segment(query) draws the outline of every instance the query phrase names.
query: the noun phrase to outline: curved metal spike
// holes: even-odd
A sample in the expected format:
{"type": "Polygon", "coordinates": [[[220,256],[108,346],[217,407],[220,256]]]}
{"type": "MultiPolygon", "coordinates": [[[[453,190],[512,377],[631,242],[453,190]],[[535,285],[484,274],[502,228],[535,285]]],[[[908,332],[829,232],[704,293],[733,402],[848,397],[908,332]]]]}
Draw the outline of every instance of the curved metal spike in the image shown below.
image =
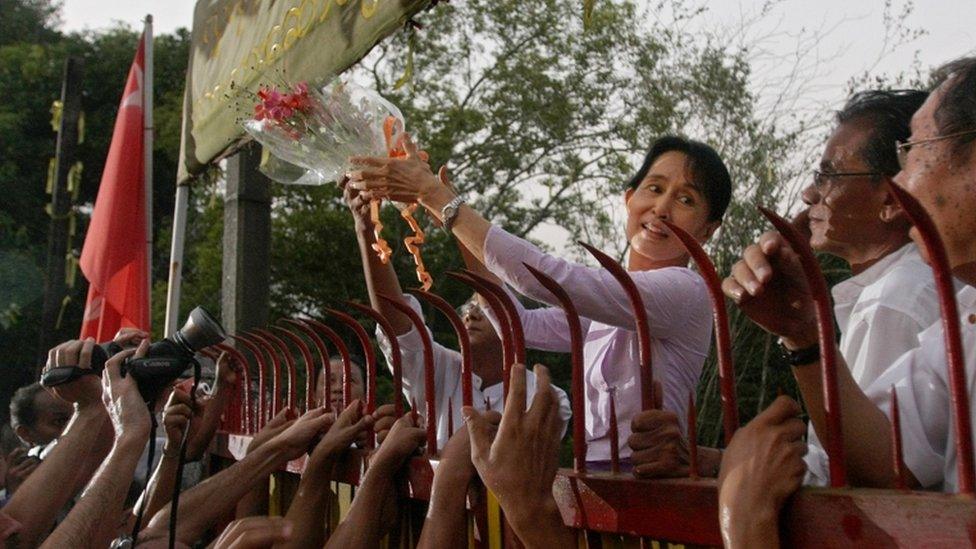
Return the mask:
{"type": "Polygon", "coordinates": [[[345,301],[344,304],[353,308],[372,319],[384,333],[390,345],[391,363],[393,374],[393,398],[396,417],[400,417],[404,414],[402,368],[402,356],[397,335],[388,320],[378,311],[368,306],[351,301],[345,301]]]}
{"type": "Polygon", "coordinates": [[[498,297],[489,291],[476,280],[464,273],[458,272],[447,272],[446,275],[466,285],[485,299],[498,321],[500,330],[500,338],[502,342],[503,352],[503,402],[507,397],[511,367],[515,362],[515,342],[508,316],[498,297]]]}
{"type": "Polygon", "coordinates": [[[297,396],[297,368],[294,359],[285,341],[267,329],[259,328],[255,328],[254,331],[269,340],[272,344],[282,355],[285,361],[288,382],[287,403],[287,408],[297,410],[296,404],[297,396]]]}
{"type": "Polygon", "coordinates": [[[242,339],[246,338],[252,343],[258,347],[268,355],[271,359],[271,408],[268,412],[268,417],[264,419],[267,422],[281,411],[281,363],[276,352],[270,341],[253,332],[249,331],[236,337],[242,339]]]}
{"type": "Polygon", "coordinates": [[[739,425],[731,338],[726,301],[721,286],[721,280],[712,262],[702,247],[694,237],[679,227],[665,220],[661,220],[681,242],[697,266],[706,284],[713,307],[713,316],[715,331],[721,405],[722,403],[724,440],[727,447],[732,437],[739,425]]]}
{"type": "Polygon", "coordinates": [[[241,414],[242,428],[242,433],[249,433],[253,432],[250,394],[251,382],[248,362],[242,353],[233,347],[223,343],[218,343],[215,347],[228,354],[237,362],[241,365],[240,369],[242,376],[240,387],[241,387],[244,413],[241,414]]]}
{"type": "Polygon", "coordinates": [[[436,403],[432,340],[422,318],[409,306],[396,299],[381,294],[379,297],[408,317],[420,335],[423,347],[423,352],[425,379],[425,405],[427,444],[427,451],[430,456],[438,454],[436,403]]]}
{"type": "Polygon", "coordinates": [[[961,340],[958,311],[950,264],[941,235],[923,206],[912,196],[888,178],[888,183],[890,191],[913,224],[921,237],[934,277],[939,298],[943,335],[946,352],[951,407],[956,441],[958,486],[961,493],[973,494],[976,489],[972,424],[963,349],[961,340]]]}
{"type": "Polygon", "coordinates": [[[617,416],[616,412],[615,397],[616,387],[609,387],[609,411],[610,415],[609,422],[610,453],[611,473],[616,474],[620,472],[619,447],[619,433],[617,416]]]}
{"type": "MultiPolygon", "coordinates": [[[[348,348],[338,333],[322,322],[315,319],[307,318],[305,319],[300,319],[312,328],[326,336],[333,344],[337,348],[343,363],[343,370],[342,383],[343,387],[342,396],[342,401],[337,412],[345,409],[351,401],[352,365],[349,353],[348,348]]],[[[329,391],[331,387],[329,375],[327,373],[326,378],[326,390],[329,391]]],[[[331,391],[327,393],[327,397],[331,403],[331,391]]]]}
{"type": "Polygon", "coordinates": [[[574,470],[579,473],[586,473],[586,455],[585,412],[584,408],[585,398],[585,383],[584,374],[582,325],[577,311],[567,292],[553,279],[530,265],[523,263],[525,267],[554,297],[558,301],[566,316],[570,337],[572,371],[571,390],[572,396],[574,463],[574,470]]]}
{"type": "Polygon", "coordinates": [[[688,410],[687,423],[689,462],[689,475],[691,479],[698,479],[698,454],[697,431],[697,413],[694,392],[689,390],[688,397],[687,408],[688,410]]]}
{"type": "Polygon", "coordinates": [[[634,312],[636,329],[639,347],[641,393],[641,400],[642,410],[655,409],[655,402],[651,345],[651,339],[647,314],[640,292],[630,275],[616,260],[598,249],[584,242],[577,242],[586,249],[618,282],[624,290],[628,297],[634,312]]]}
{"type": "Polygon", "coordinates": [[[271,329],[276,331],[295,345],[299,350],[304,362],[306,371],[305,382],[305,402],[304,411],[308,411],[315,408],[314,395],[314,386],[313,382],[315,365],[312,357],[311,350],[302,338],[284,327],[275,325],[277,326],[270,326],[271,329]]]}
{"type": "Polygon", "coordinates": [[[831,487],[842,487],[846,485],[846,464],[841,421],[841,405],[838,393],[836,370],[837,352],[830,298],[824,277],[807,239],[800,235],[790,222],[770,210],[760,206],[759,210],[769,220],[797,254],[815,305],[821,358],[827,435],[825,442],[825,449],[829,457],[830,477],[831,487]]]}
{"type": "Polygon", "coordinates": [[[375,412],[376,404],[376,359],[375,352],[367,332],[357,320],[345,312],[330,308],[324,308],[325,312],[331,315],[348,327],[353,331],[361,346],[365,362],[365,384],[366,410],[369,415],[375,412]]]}
{"type": "Polygon", "coordinates": [[[317,383],[320,370],[325,373],[324,383],[325,395],[324,402],[320,402],[314,401],[316,406],[325,406],[327,411],[332,411],[330,395],[331,395],[331,381],[329,375],[330,356],[324,342],[315,330],[305,323],[295,319],[287,318],[282,318],[279,322],[288,324],[303,333],[312,340],[313,344],[316,348],[320,361],[319,365],[307,373],[310,379],[309,383],[313,389],[313,396],[317,387],[317,383]]]}
{"type": "Polygon", "coordinates": [[[896,488],[900,490],[908,490],[907,485],[905,469],[905,465],[903,459],[903,451],[901,431],[900,414],[896,389],[893,384],[890,389],[891,407],[891,424],[892,452],[893,466],[896,488]]]}
{"type": "Polygon", "coordinates": [[[408,292],[420,299],[429,303],[447,317],[457,335],[461,354],[461,374],[463,406],[473,406],[472,361],[469,333],[461,318],[446,300],[435,294],[419,289],[409,289],[408,292]]]}

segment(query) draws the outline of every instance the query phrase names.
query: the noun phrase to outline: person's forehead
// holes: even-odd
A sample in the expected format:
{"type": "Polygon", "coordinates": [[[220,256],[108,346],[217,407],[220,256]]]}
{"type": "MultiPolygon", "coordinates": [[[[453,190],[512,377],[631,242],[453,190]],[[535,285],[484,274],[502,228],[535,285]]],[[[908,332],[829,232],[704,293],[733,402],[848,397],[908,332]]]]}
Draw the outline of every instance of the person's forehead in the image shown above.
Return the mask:
{"type": "Polygon", "coordinates": [[[685,153],[678,151],[667,151],[656,158],[649,169],[643,181],[666,181],[670,183],[676,183],[682,187],[686,187],[690,190],[701,192],[696,184],[691,178],[691,168],[689,162],[689,158],[685,153]]]}
{"type": "Polygon", "coordinates": [[[42,390],[37,393],[34,398],[34,403],[36,412],[41,413],[54,413],[66,411],[71,409],[71,405],[68,403],[52,395],[45,390],[42,390]]]}
{"type": "Polygon", "coordinates": [[[930,94],[922,105],[912,116],[910,126],[912,134],[912,139],[917,139],[926,137],[930,137],[935,135],[936,128],[934,115],[936,110],[942,99],[947,82],[943,83],[930,94]],[[920,132],[928,132],[924,135],[919,135],[920,132]]]}
{"type": "MultiPolygon", "coordinates": [[[[862,159],[861,153],[866,141],[872,136],[871,127],[867,122],[855,120],[838,125],[831,134],[826,144],[821,160],[821,166],[836,168],[862,159]]],[[[895,143],[890,144],[894,147],[895,143]]]]}

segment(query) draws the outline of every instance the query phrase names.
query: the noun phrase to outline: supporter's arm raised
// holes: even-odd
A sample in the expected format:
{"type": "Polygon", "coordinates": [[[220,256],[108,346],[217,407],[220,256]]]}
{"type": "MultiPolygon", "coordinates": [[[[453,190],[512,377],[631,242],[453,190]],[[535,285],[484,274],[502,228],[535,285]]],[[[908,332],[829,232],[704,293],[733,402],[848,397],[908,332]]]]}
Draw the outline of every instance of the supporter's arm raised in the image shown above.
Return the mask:
{"type": "Polygon", "coordinates": [[[372,416],[362,414],[363,403],[357,399],[351,403],[338,417],[310,454],[296,494],[292,501],[285,517],[292,526],[294,534],[291,539],[275,544],[276,548],[296,549],[301,548],[321,548],[325,542],[324,518],[326,514],[326,503],[331,493],[329,486],[337,460],[368,428],[374,422],[372,416]]]}
{"type": "Polygon", "coordinates": [[[536,377],[536,392],[529,410],[523,409],[526,398],[526,370],[524,365],[514,365],[511,370],[510,388],[503,415],[493,440],[494,425],[490,416],[468,407],[463,409],[471,440],[472,461],[485,485],[497,498],[518,537],[528,547],[568,547],[576,545],[575,532],[564,524],[552,493],[552,488],[558,466],[561,424],[557,397],[551,387],[549,372],[544,366],[537,365],[534,370],[536,377]]]}
{"type": "MultiPolygon", "coordinates": [[[[40,542],[40,537],[49,530],[60,510],[90,478],[98,464],[103,460],[113,439],[112,426],[101,398],[102,391],[99,379],[94,375],[85,375],[72,382],[59,386],[52,390],[55,395],[75,405],[75,412],[56,446],[46,458],[24,482],[4,508],[4,512],[22,525],[22,531],[7,543],[34,546],[40,542]]],[[[89,370],[92,349],[96,343],[91,339],[83,341],[71,341],[61,344],[50,351],[46,368],[72,365],[89,370]]]]}
{"type": "Polygon", "coordinates": [[[212,395],[203,399],[198,398],[190,426],[190,432],[188,436],[186,454],[188,462],[201,459],[209,446],[219,426],[220,419],[233,395],[233,390],[239,381],[239,365],[226,353],[221,353],[216,364],[215,384],[212,395]]]}
{"type": "MultiPolygon", "coordinates": [[[[477,473],[471,461],[469,432],[466,428],[461,428],[453,435],[444,449],[434,474],[430,504],[418,544],[418,549],[434,549],[444,547],[462,547],[467,545],[467,522],[466,501],[471,480],[477,473]]],[[[497,412],[489,412],[494,416],[501,417],[497,412]]]]}
{"type": "Polygon", "coordinates": [[[96,474],[91,483],[66,518],[44,542],[43,547],[106,547],[122,525],[124,500],[151,429],[150,413],[139,392],[137,384],[131,376],[123,377],[121,370],[123,362],[131,356],[143,357],[148,350],[148,340],[143,340],[137,349],[124,350],[107,361],[102,376],[103,393],[102,398],[115,431],[115,440],[107,459],[96,474]]]}
{"type": "Polygon", "coordinates": [[[396,486],[395,477],[407,458],[421,446],[425,438],[425,430],[415,424],[412,413],[408,413],[396,421],[377,450],[371,457],[369,467],[361,483],[346,519],[341,523],[328,541],[327,547],[351,549],[379,547],[380,541],[395,521],[397,515],[396,502],[396,486]]]}
{"type": "Polygon", "coordinates": [[[799,418],[800,406],[788,397],[781,396],[748,424],[736,432],[722,460],[719,482],[719,518],[722,535],[726,548],[779,547],[778,517],[786,499],[800,487],[806,468],[802,458],[806,451],[806,445],[802,438],[807,428],[799,418]]]}
{"type": "MultiPolygon", "coordinates": [[[[759,242],[746,248],[740,261],[733,266],[731,275],[723,281],[723,289],[726,295],[733,299],[747,316],[766,330],[781,337],[782,342],[788,349],[797,350],[818,344],[818,333],[813,301],[797,255],[778,232],[769,232],[762,235],[759,242]]],[[[856,485],[891,487],[895,481],[891,463],[890,423],[884,414],[858,387],[842,357],[838,354],[836,371],[849,480],[856,485]]],[[[812,422],[820,439],[827,441],[825,408],[821,370],[818,362],[793,367],[793,371],[812,422]]],[[[912,475],[909,481],[918,484],[912,475]]]]}
{"type": "MultiPolygon", "coordinates": [[[[220,518],[234,508],[238,500],[260,483],[273,471],[306,453],[315,439],[325,431],[332,422],[332,416],[327,414],[324,408],[317,408],[308,412],[292,423],[279,434],[247,455],[241,460],[185,492],[181,497],[176,540],[189,544],[196,542],[220,518]]],[[[166,507],[153,517],[146,530],[147,536],[154,537],[165,532],[169,522],[170,508],[166,507]]]]}

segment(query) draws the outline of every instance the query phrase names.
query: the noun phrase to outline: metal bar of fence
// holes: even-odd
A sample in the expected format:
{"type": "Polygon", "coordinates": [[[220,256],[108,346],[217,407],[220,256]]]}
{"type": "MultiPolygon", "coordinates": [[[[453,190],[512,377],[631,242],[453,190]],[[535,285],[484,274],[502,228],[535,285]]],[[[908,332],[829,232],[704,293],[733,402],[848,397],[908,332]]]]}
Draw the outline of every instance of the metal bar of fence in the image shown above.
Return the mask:
{"type": "Polygon", "coordinates": [[[312,367],[308,373],[307,386],[312,387],[314,399],[314,392],[317,388],[317,382],[320,368],[324,373],[325,391],[324,402],[316,402],[315,405],[320,406],[325,406],[327,411],[331,411],[331,403],[330,399],[331,391],[331,385],[329,375],[329,369],[330,359],[329,354],[324,342],[318,334],[308,325],[295,319],[285,318],[279,321],[305,334],[313,343],[319,356],[320,362],[319,367],[312,367]]]}
{"type": "MultiPolygon", "coordinates": [[[[322,322],[318,320],[309,318],[300,319],[313,329],[326,337],[336,348],[339,353],[343,364],[342,374],[342,397],[338,411],[344,410],[352,400],[351,395],[351,372],[352,366],[349,351],[347,346],[338,333],[322,322]]],[[[331,403],[331,378],[330,373],[327,369],[326,374],[326,398],[331,403]]]]}
{"type": "Polygon", "coordinates": [[[294,359],[286,343],[280,338],[268,330],[261,328],[257,328],[252,331],[268,340],[272,347],[276,348],[284,359],[288,383],[288,390],[287,394],[286,407],[293,410],[297,410],[296,406],[297,394],[297,373],[294,359]]]}
{"type": "Polygon", "coordinates": [[[378,311],[368,306],[351,301],[345,301],[344,303],[372,319],[380,328],[384,333],[390,345],[391,363],[393,371],[393,393],[394,405],[396,417],[402,416],[404,412],[403,396],[402,367],[402,356],[397,335],[388,320],[378,311]]]}
{"type": "Polygon", "coordinates": [[[427,302],[447,317],[458,338],[461,360],[462,406],[473,406],[472,361],[469,333],[462,319],[446,300],[435,294],[419,289],[412,289],[407,291],[419,299],[427,302]]]}

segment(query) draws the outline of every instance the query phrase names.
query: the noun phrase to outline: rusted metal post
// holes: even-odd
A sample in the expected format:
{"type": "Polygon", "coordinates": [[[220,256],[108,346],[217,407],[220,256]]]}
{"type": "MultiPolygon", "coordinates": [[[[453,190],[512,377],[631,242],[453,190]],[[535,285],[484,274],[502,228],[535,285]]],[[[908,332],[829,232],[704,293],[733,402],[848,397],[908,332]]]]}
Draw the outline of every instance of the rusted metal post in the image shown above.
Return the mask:
{"type": "Polygon", "coordinates": [[[438,455],[436,402],[432,340],[422,318],[409,306],[398,300],[385,295],[378,296],[408,317],[420,335],[423,347],[423,352],[425,379],[425,399],[426,407],[425,411],[427,442],[427,450],[429,455],[438,455]]]}
{"type": "Polygon", "coordinates": [[[305,402],[304,411],[308,411],[315,408],[314,388],[314,374],[315,366],[310,349],[303,339],[287,329],[280,326],[272,326],[271,329],[275,330],[295,345],[299,350],[304,362],[306,371],[305,382],[305,402]]]}
{"type": "Polygon", "coordinates": [[[280,352],[283,357],[285,362],[288,382],[288,388],[286,405],[290,409],[297,411],[297,369],[291,352],[288,348],[287,343],[270,331],[262,328],[257,328],[252,330],[266,339],[280,352]]]}
{"type": "Polygon", "coordinates": [[[960,318],[954,289],[951,269],[945,247],[937,228],[924,208],[915,198],[889,179],[889,189],[920,235],[932,269],[939,298],[944,341],[948,366],[948,378],[953,425],[955,429],[958,485],[960,493],[972,495],[976,486],[972,425],[970,411],[970,402],[959,323],[960,318]]]}
{"type": "Polygon", "coordinates": [[[503,306],[497,296],[488,291],[476,280],[464,273],[454,272],[447,272],[447,276],[455,279],[470,287],[486,301],[498,321],[500,330],[499,336],[502,342],[503,352],[503,403],[507,396],[509,384],[511,367],[515,362],[515,344],[511,324],[503,306]]]}
{"type": "MultiPolygon", "coordinates": [[[[352,365],[348,348],[345,343],[339,335],[327,325],[322,322],[315,319],[307,318],[300,320],[315,330],[324,335],[337,348],[343,364],[342,387],[343,385],[342,398],[338,412],[343,410],[348,406],[352,399],[351,397],[352,365]]],[[[326,397],[331,403],[331,366],[326,371],[326,397]]]]}
{"type": "Polygon", "coordinates": [[[329,372],[330,356],[324,342],[315,330],[308,325],[298,320],[285,318],[278,321],[299,330],[307,336],[313,343],[316,349],[320,359],[320,363],[318,367],[313,367],[308,373],[310,378],[307,382],[313,389],[313,399],[316,398],[314,394],[317,388],[317,383],[320,367],[325,373],[325,387],[326,395],[325,402],[316,402],[315,406],[325,406],[327,412],[332,410],[330,398],[329,398],[331,386],[329,378],[329,372]]]}
{"type": "Polygon", "coordinates": [[[461,358],[461,377],[463,406],[473,406],[472,358],[470,347],[470,338],[466,327],[461,318],[446,300],[435,294],[419,289],[412,289],[407,292],[430,304],[448,318],[458,338],[461,358]]]}
{"type": "Polygon", "coordinates": [[[615,474],[620,473],[619,452],[619,433],[615,401],[615,397],[616,387],[610,387],[608,391],[610,412],[609,425],[610,451],[611,472],[615,474]]]}
{"type": "Polygon", "coordinates": [[[236,342],[244,346],[255,358],[258,368],[258,404],[257,408],[258,416],[258,420],[255,425],[256,430],[263,428],[267,421],[267,400],[265,380],[267,369],[267,365],[261,352],[257,345],[245,337],[230,335],[229,337],[236,342]]]}
{"type": "Polygon", "coordinates": [[[571,388],[572,397],[574,470],[578,473],[586,473],[586,455],[587,451],[586,442],[584,407],[585,399],[585,382],[584,377],[582,325],[578,313],[567,292],[553,279],[530,265],[523,263],[526,268],[553,296],[559,303],[565,314],[570,337],[572,371],[571,388]]]}
{"type": "Polygon", "coordinates": [[[814,302],[818,327],[818,339],[821,352],[822,380],[824,395],[826,422],[826,434],[825,449],[828,455],[831,487],[846,487],[846,465],[841,418],[841,405],[838,391],[836,370],[837,364],[837,349],[830,298],[824,277],[807,239],[800,235],[791,223],[765,207],[758,207],[764,216],[769,220],[797,254],[814,302]]]}
{"type": "Polygon", "coordinates": [[[713,263],[695,238],[679,227],[667,221],[662,221],[682,243],[697,266],[706,284],[713,307],[713,317],[714,321],[723,423],[724,440],[726,446],[730,443],[732,436],[739,426],[732,349],[732,341],[725,298],[721,286],[721,281],[713,263]]]}
{"type": "Polygon", "coordinates": [[[579,242],[619,283],[629,298],[635,317],[636,332],[639,345],[641,396],[642,410],[655,409],[655,402],[651,348],[651,338],[647,313],[639,290],[629,274],[616,260],[594,247],[584,242],[579,242]]]}
{"type": "Polygon", "coordinates": [[[900,490],[907,490],[907,485],[906,474],[904,468],[902,438],[900,420],[900,413],[898,403],[897,393],[894,385],[892,385],[890,390],[891,404],[891,428],[893,468],[896,488],[900,490]]]}
{"type": "Polygon", "coordinates": [[[392,326],[386,318],[378,311],[368,306],[351,301],[345,301],[344,303],[372,319],[381,328],[390,344],[391,364],[393,372],[393,393],[394,405],[396,417],[401,417],[404,412],[402,381],[402,356],[397,336],[392,326]]]}
{"type": "Polygon", "coordinates": [[[687,418],[688,428],[689,474],[690,478],[694,479],[698,479],[698,455],[697,432],[697,414],[694,393],[689,390],[687,407],[688,409],[688,414],[687,418]]]}
{"type": "Polygon", "coordinates": [[[281,395],[282,387],[281,373],[282,367],[276,352],[274,348],[269,341],[252,330],[239,337],[246,337],[260,347],[269,356],[271,361],[272,378],[272,405],[269,417],[273,417],[281,411],[282,403],[281,395]]]}

